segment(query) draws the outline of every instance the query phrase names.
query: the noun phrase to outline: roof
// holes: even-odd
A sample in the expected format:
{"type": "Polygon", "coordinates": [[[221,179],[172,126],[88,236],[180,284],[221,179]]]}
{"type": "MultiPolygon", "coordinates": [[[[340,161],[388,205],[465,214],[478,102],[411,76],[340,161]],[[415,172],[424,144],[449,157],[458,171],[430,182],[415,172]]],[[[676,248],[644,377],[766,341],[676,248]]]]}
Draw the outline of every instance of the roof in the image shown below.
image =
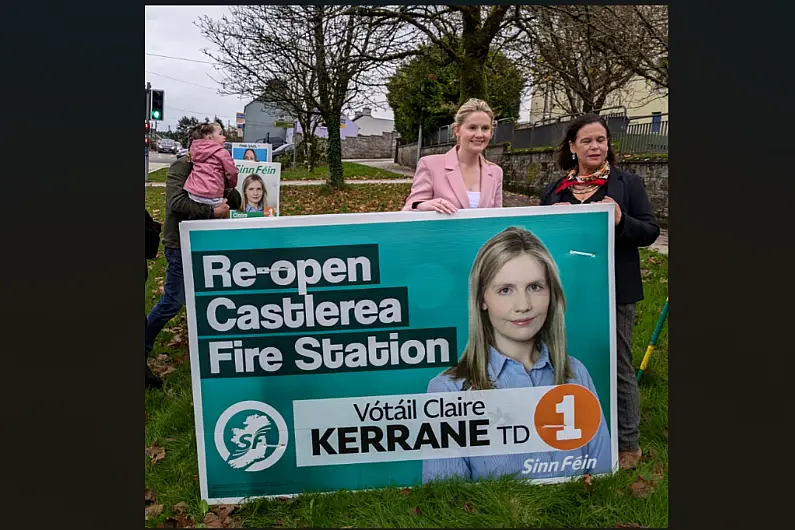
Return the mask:
{"type": "Polygon", "coordinates": [[[385,121],[394,122],[394,120],[386,118],[380,118],[374,117],[371,115],[362,115],[352,119],[352,121],[355,121],[361,118],[367,117],[372,119],[374,120],[385,121]]]}

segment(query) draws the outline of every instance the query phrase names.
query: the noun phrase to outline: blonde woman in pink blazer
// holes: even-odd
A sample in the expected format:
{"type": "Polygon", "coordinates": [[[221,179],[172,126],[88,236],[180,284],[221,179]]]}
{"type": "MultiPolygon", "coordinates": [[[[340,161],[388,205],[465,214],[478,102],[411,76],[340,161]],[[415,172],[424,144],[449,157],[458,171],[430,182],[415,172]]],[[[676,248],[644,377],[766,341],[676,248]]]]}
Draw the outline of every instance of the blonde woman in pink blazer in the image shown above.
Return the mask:
{"type": "Polygon", "coordinates": [[[420,159],[414,176],[411,190],[402,211],[432,211],[451,214],[462,208],[491,208],[502,207],[502,187],[503,173],[500,167],[484,158],[482,154],[489,142],[493,133],[494,113],[484,100],[471,99],[460,107],[455,117],[453,128],[458,144],[446,153],[426,156],[420,159]]]}

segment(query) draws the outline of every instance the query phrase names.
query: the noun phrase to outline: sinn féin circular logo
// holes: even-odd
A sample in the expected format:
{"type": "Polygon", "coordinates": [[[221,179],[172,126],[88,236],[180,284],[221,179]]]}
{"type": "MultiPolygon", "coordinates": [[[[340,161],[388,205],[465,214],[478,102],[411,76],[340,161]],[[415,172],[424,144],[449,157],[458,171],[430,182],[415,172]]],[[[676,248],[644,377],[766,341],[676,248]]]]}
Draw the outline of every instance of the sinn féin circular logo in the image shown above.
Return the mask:
{"type": "Polygon", "coordinates": [[[231,406],[220,415],[215,428],[215,444],[220,455],[230,467],[251,472],[264,470],[272,466],[279,460],[286,450],[289,437],[287,426],[281,415],[270,405],[257,401],[242,401],[231,406]]]}

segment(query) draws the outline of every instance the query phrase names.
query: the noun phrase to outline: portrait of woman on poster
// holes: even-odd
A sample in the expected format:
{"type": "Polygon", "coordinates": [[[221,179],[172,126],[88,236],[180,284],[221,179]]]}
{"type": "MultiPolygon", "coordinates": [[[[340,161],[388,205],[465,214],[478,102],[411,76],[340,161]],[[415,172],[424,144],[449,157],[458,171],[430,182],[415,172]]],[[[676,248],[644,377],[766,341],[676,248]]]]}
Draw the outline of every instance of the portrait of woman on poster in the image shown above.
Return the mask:
{"type": "Polygon", "coordinates": [[[243,180],[242,191],[243,200],[239,211],[247,213],[258,212],[262,213],[266,217],[275,216],[275,210],[271,207],[267,205],[267,191],[264,182],[260,176],[256,175],[250,175],[243,180]]]}
{"type": "Polygon", "coordinates": [[[464,103],[458,110],[455,116],[453,127],[456,138],[456,145],[446,153],[426,156],[420,159],[413,179],[411,190],[401,211],[434,211],[440,213],[453,214],[457,209],[472,208],[502,208],[503,192],[502,188],[503,172],[500,167],[484,158],[483,153],[488,145],[493,133],[494,113],[485,101],[473,98],[464,103]]]}
{"type": "MultiPolygon", "coordinates": [[[[428,393],[551,386],[571,383],[583,386],[598,397],[591,376],[582,362],[567,354],[566,333],[564,318],[565,300],[557,266],[549,251],[537,237],[525,229],[511,227],[489,239],[480,249],[473,263],[469,278],[469,333],[467,343],[459,363],[432,379],[427,388],[428,393]]],[[[500,455],[432,459],[423,461],[423,483],[433,480],[456,478],[475,480],[509,475],[522,479],[538,479],[569,475],[607,473],[612,470],[610,434],[600,407],[601,421],[594,437],[581,448],[573,450],[500,455]],[[554,471],[524,473],[526,460],[531,459],[536,462],[562,462],[567,456],[597,459],[594,468],[585,470],[561,469],[554,471]]]]}
{"type": "Polygon", "coordinates": [[[256,153],[253,149],[247,149],[244,153],[243,160],[248,161],[252,161],[259,162],[256,153]]]}
{"type": "Polygon", "coordinates": [[[642,179],[638,176],[617,166],[608,125],[604,118],[596,114],[586,114],[571,121],[557,151],[557,164],[566,174],[546,187],[540,201],[540,205],[606,203],[615,204],[615,233],[614,256],[617,347],[617,381],[619,466],[625,469],[635,468],[639,463],[642,453],[639,443],[640,401],[631,348],[637,302],[643,300],[643,287],[641,275],[639,248],[651,246],[659,235],[660,229],[647,196],[642,179]]]}

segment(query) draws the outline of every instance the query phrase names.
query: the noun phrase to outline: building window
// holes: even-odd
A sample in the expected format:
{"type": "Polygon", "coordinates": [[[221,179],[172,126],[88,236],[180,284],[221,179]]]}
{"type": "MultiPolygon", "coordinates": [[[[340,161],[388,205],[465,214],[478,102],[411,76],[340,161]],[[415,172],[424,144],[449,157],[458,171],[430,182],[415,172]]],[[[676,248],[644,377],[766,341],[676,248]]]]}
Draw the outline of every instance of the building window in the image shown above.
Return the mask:
{"type": "Polygon", "coordinates": [[[661,126],[662,112],[652,112],[651,132],[654,134],[660,133],[661,126]]]}

